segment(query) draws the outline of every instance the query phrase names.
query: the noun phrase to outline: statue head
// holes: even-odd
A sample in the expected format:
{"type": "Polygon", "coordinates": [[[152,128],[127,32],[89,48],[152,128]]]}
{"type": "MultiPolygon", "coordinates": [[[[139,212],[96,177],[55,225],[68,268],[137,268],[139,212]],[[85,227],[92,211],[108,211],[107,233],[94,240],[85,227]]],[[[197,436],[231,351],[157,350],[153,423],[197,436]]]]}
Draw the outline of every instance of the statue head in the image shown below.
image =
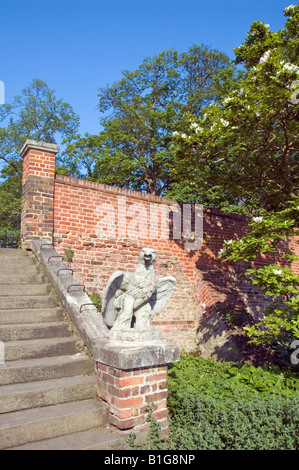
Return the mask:
{"type": "Polygon", "coordinates": [[[146,266],[154,264],[156,259],[156,252],[155,250],[151,248],[143,247],[140,253],[140,262],[146,266]]]}

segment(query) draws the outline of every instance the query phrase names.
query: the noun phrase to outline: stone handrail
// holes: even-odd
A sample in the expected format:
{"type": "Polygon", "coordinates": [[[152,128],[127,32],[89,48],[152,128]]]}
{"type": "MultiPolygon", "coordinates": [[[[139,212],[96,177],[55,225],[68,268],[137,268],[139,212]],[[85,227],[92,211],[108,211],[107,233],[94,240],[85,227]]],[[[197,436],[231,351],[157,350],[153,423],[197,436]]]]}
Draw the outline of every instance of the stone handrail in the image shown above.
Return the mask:
{"type": "Polygon", "coordinates": [[[109,340],[109,330],[105,324],[101,312],[97,311],[96,307],[91,305],[91,300],[80,285],[60,256],[48,240],[37,239],[32,241],[32,250],[40,263],[51,284],[84,343],[95,361],[124,370],[143,367],[150,367],[154,365],[171,363],[179,360],[180,352],[178,346],[167,343],[163,341],[156,342],[136,343],[128,343],[109,340]]]}

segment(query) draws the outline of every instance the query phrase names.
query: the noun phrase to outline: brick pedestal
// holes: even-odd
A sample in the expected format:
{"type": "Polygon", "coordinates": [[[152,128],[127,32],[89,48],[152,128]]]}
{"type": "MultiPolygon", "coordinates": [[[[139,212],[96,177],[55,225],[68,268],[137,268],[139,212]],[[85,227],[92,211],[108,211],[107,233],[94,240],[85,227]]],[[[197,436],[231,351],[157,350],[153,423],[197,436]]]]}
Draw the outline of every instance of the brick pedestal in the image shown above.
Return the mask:
{"type": "Polygon", "coordinates": [[[94,353],[98,376],[98,396],[110,405],[110,423],[122,430],[146,431],[150,425],[146,420],[148,413],[148,405],[153,408],[153,416],[167,433],[168,423],[167,398],[168,394],[167,373],[168,364],[179,360],[180,354],[178,346],[160,342],[144,344],[113,343],[109,341],[98,346],[94,353]]]}
{"type": "Polygon", "coordinates": [[[22,197],[22,207],[21,228],[22,246],[25,248],[31,248],[31,240],[39,238],[47,239],[52,243],[53,239],[54,221],[54,189],[55,167],[55,157],[59,149],[59,145],[34,141],[32,140],[27,140],[20,153],[23,158],[22,197]]]}
{"type": "Polygon", "coordinates": [[[133,369],[124,371],[116,368],[97,363],[99,397],[105,401],[110,405],[110,423],[122,430],[134,428],[136,430],[145,430],[150,425],[145,421],[148,414],[148,405],[151,405],[153,409],[153,416],[161,426],[162,430],[168,427],[167,394],[168,396],[167,377],[167,366],[133,369]]]}

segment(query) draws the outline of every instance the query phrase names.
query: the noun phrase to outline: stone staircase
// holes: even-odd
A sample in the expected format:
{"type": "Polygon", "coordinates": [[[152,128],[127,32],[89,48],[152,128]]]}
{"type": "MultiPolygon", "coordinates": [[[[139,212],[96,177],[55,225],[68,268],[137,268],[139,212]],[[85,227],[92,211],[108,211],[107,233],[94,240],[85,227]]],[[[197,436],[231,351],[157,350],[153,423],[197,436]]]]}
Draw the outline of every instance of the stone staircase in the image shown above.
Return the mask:
{"type": "Polygon", "coordinates": [[[84,353],[83,344],[76,334],[71,323],[67,320],[56,296],[35,257],[24,250],[0,249],[0,339],[4,344],[4,364],[0,364],[0,449],[19,450],[43,450],[124,449],[126,445],[126,437],[108,427],[108,406],[96,398],[97,381],[93,360],[84,353]]]}

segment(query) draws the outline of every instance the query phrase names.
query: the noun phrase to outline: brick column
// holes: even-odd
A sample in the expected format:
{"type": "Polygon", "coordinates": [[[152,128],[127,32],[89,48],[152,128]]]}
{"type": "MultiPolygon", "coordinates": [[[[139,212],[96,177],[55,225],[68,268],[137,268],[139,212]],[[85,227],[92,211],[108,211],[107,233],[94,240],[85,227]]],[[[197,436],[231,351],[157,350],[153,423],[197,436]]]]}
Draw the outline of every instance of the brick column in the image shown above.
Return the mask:
{"type": "Polygon", "coordinates": [[[138,343],[133,344],[109,341],[98,345],[94,351],[94,358],[96,363],[98,378],[98,396],[109,404],[110,415],[110,423],[122,430],[147,431],[150,425],[146,419],[148,415],[148,405],[153,408],[153,416],[161,426],[162,430],[167,433],[168,421],[167,398],[168,394],[167,373],[168,364],[179,361],[180,357],[179,347],[162,341],[148,342],[146,344],[138,343]]]}
{"type": "Polygon", "coordinates": [[[110,405],[110,423],[121,430],[132,429],[139,431],[146,430],[149,426],[146,420],[148,413],[147,406],[151,405],[153,409],[153,416],[161,426],[162,430],[168,428],[168,421],[167,398],[168,394],[167,377],[167,366],[152,367],[123,370],[97,363],[98,379],[99,386],[98,391],[99,397],[105,401],[110,405]]]}
{"type": "Polygon", "coordinates": [[[52,244],[53,239],[54,219],[54,189],[55,167],[55,157],[59,149],[59,145],[29,140],[27,140],[20,153],[23,158],[22,199],[21,232],[22,247],[26,248],[31,248],[31,240],[38,238],[48,239],[52,244]]]}

